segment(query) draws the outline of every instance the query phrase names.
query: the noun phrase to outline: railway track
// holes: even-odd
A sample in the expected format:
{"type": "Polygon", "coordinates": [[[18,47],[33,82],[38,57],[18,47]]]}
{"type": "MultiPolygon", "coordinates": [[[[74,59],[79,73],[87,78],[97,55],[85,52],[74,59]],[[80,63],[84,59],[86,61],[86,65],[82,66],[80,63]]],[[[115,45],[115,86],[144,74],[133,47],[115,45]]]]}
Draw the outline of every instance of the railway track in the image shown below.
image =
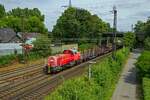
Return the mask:
{"type": "Polygon", "coordinates": [[[43,65],[41,62],[40,64],[36,64],[23,67],[18,68],[16,69],[17,68],[9,70],[2,72],[0,72],[0,77],[1,77],[14,74],[14,73],[18,73],[19,72],[28,70],[36,66],[43,65]]]}
{"type": "Polygon", "coordinates": [[[37,75],[41,73],[43,73],[42,70],[43,65],[35,65],[37,66],[32,66],[32,68],[22,69],[24,70],[19,70],[19,72],[15,72],[11,74],[6,74],[2,75],[1,73],[0,80],[0,88],[2,88],[12,84],[15,84],[15,82],[19,82],[32,77],[37,75]]]}
{"type": "Polygon", "coordinates": [[[80,67],[82,66],[76,66],[78,67],[74,69],[70,69],[67,71],[65,71],[59,74],[60,75],[52,76],[50,80],[46,81],[42,84],[39,86],[35,87],[35,88],[30,90],[30,91],[18,94],[14,99],[18,99],[21,98],[25,100],[34,99],[43,99],[43,97],[49,93],[51,91],[57,86],[63,82],[65,80],[63,79],[68,79],[75,76],[80,75],[82,74],[85,69],[85,67],[84,65],[81,69],[80,67]]]}
{"type": "MultiPolygon", "coordinates": [[[[55,87],[56,87],[64,81],[64,79],[70,79],[68,78],[74,77],[80,75],[84,73],[86,69],[86,67],[89,63],[89,61],[88,61],[81,64],[71,68],[67,70],[65,70],[57,74],[52,76],[46,75],[44,73],[40,73],[42,72],[42,69],[38,68],[40,69],[36,72],[38,73],[32,77],[28,79],[24,79],[24,80],[17,82],[12,83],[14,84],[5,85],[5,86],[6,87],[0,88],[0,98],[2,98],[2,100],[31,100],[44,99],[42,98],[50,92],[48,91],[53,91],[55,87]]],[[[98,60],[110,54],[109,52],[108,54],[98,57],[92,60],[98,60]]],[[[34,75],[36,73],[35,71],[34,75]]]]}

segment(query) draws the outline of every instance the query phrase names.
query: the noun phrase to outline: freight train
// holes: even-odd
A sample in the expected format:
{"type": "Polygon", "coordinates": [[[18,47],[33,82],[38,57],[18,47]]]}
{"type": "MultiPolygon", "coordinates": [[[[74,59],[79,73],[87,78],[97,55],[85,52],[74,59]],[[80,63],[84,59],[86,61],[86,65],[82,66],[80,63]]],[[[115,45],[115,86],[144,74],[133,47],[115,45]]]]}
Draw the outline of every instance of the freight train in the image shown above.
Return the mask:
{"type": "Polygon", "coordinates": [[[101,55],[105,54],[112,51],[112,46],[108,47],[104,46],[98,47],[98,46],[87,50],[81,51],[80,52],[75,49],[72,49],[64,50],[62,54],[56,54],[58,55],[48,57],[47,65],[44,68],[44,72],[45,70],[46,74],[53,73],[55,73],[63,70],[69,67],[71,67],[86,61],[97,57],[101,55]]]}

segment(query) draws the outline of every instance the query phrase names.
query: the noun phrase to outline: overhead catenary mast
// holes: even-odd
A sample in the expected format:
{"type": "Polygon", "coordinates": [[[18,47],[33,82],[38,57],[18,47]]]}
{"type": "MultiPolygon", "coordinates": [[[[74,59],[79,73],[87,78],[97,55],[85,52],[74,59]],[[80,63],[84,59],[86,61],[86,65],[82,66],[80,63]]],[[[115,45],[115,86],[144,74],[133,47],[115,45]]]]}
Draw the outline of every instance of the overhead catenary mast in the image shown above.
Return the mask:
{"type": "Polygon", "coordinates": [[[134,32],[134,25],[132,23],[131,27],[131,31],[134,32]]]}
{"type": "Polygon", "coordinates": [[[113,24],[113,37],[112,50],[113,48],[112,58],[115,59],[116,45],[116,39],[117,25],[117,10],[115,5],[113,8],[114,19],[113,24]]]}

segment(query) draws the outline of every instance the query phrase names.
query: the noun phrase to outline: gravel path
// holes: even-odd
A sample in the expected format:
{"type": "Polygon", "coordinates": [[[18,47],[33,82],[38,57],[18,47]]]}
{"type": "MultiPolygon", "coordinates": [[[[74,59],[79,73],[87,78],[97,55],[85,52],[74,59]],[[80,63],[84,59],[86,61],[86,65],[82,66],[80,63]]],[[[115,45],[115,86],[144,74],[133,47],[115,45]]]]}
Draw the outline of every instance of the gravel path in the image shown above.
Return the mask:
{"type": "Polygon", "coordinates": [[[132,52],[124,68],[118,83],[114,93],[112,97],[112,100],[139,100],[138,86],[138,82],[136,76],[137,76],[136,69],[134,63],[138,60],[136,60],[140,54],[140,50],[134,50],[134,52],[132,52]]]}

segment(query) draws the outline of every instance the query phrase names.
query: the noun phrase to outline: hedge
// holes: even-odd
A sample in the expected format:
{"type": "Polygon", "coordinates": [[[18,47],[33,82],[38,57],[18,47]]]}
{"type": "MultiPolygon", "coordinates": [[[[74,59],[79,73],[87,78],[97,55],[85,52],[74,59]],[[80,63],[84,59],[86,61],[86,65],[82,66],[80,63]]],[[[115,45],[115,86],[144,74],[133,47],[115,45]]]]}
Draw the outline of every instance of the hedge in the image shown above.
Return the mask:
{"type": "Polygon", "coordinates": [[[4,56],[0,56],[0,67],[4,67],[5,65],[10,64],[14,61],[16,60],[16,56],[14,55],[8,55],[4,56]]]}
{"type": "MultiPolygon", "coordinates": [[[[51,55],[51,51],[49,51],[45,52],[41,50],[42,51],[36,51],[32,52],[34,51],[28,53],[28,55],[26,55],[26,59],[30,61],[35,60],[46,57],[50,55],[51,55]]],[[[25,59],[25,56],[21,54],[17,56],[19,57],[18,58],[19,62],[20,62],[25,59]]]]}
{"type": "Polygon", "coordinates": [[[17,63],[17,61],[21,62],[25,60],[26,59],[30,61],[36,60],[42,58],[46,57],[50,55],[51,55],[51,51],[45,51],[45,52],[41,50],[42,51],[36,51],[32,52],[34,51],[27,53],[29,54],[25,56],[22,54],[14,55],[13,53],[12,55],[0,56],[0,67],[4,67],[8,65],[9,64],[11,64],[16,61],[17,63]]]}
{"type": "Polygon", "coordinates": [[[99,62],[96,63],[98,64],[93,65],[92,70],[92,78],[89,80],[87,76],[88,75],[80,76],[79,78],[75,78],[66,81],[61,85],[51,94],[45,97],[45,100],[108,100],[111,98],[115,85],[118,80],[120,73],[123,67],[123,65],[128,56],[127,56],[129,53],[129,49],[125,48],[120,50],[116,53],[116,61],[112,60],[111,57],[104,58],[104,59],[99,62]]]}
{"type": "Polygon", "coordinates": [[[144,100],[150,100],[150,78],[143,78],[143,88],[144,100]]]}
{"type": "Polygon", "coordinates": [[[150,77],[150,51],[144,51],[138,59],[137,64],[136,62],[136,66],[140,75],[141,79],[143,77],[150,77]]]}
{"type": "Polygon", "coordinates": [[[140,57],[139,57],[137,62],[136,65],[136,66],[138,70],[139,78],[142,83],[143,92],[143,96],[144,100],[150,100],[150,51],[146,51],[145,49],[144,53],[143,51],[140,57]]]}

